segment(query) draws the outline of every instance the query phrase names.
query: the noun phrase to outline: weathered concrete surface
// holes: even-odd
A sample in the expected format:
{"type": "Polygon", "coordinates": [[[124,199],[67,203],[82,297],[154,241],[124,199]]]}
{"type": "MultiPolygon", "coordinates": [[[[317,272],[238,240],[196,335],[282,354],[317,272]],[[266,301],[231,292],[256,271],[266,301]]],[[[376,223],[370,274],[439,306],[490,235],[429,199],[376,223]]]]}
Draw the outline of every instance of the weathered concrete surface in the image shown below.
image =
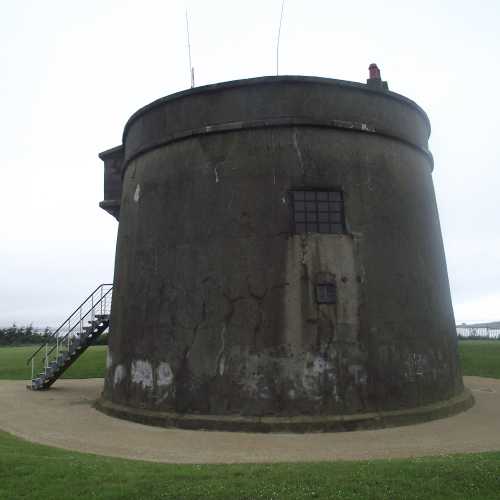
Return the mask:
{"type": "Polygon", "coordinates": [[[122,171],[124,150],[122,146],[119,146],[100,153],[99,156],[104,162],[104,200],[98,205],[119,221],[119,216],[122,185],[122,171]]]}
{"type": "Polygon", "coordinates": [[[256,417],[227,415],[191,414],[134,408],[127,405],[119,405],[102,398],[98,400],[95,407],[99,410],[113,417],[123,418],[147,425],[153,425],[163,427],[176,427],[184,429],[195,429],[229,431],[262,432],[295,432],[299,433],[318,432],[337,432],[383,428],[413,424],[434,419],[448,417],[469,409],[474,403],[474,399],[470,391],[464,390],[461,394],[448,400],[417,407],[411,409],[362,413],[347,415],[305,415],[285,417],[279,416],[256,417]]]}
{"type": "Polygon", "coordinates": [[[426,147],[430,129],[426,114],[410,100],[389,92],[373,90],[361,84],[314,78],[280,77],[228,83],[191,90],[162,99],[139,111],[128,121],[124,134],[123,186],[117,247],[109,365],[104,392],[105,400],[132,408],[195,414],[256,416],[345,415],[416,408],[455,397],[463,391],[446,266],[431,175],[432,158],[426,147]],[[345,199],[345,234],[292,234],[290,223],[290,190],[294,189],[340,189],[345,199]],[[337,284],[337,304],[317,304],[314,287],[326,277],[337,284]]]}
{"type": "Polygon", "coordinates": [[[339,433],[301,434],[269,434],[193,431],[146,426],[106,416],[92,407],[102,388],[102,379],[80,380],[61,380],[48,392],[26,391],[26,381],[0,381],[0,429],[35,442],[72,450],[118,457],[172,463],[256,463],[397,458],[500,450],[500,380],[465,376],[465,383],[475,396],[476,403],[471,409],[456,416],[406,427],[339,433]]]}

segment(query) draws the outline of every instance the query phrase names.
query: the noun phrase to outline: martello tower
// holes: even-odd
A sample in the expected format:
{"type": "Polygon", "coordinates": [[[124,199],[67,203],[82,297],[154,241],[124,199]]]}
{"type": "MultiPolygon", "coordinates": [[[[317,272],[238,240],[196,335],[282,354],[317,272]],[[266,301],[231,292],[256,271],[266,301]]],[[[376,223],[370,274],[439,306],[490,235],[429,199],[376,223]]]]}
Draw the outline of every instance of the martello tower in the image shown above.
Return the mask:
{"type": "Polygon", "coordinates": [[[389,91],[376,66],[372,64],[367,84],[304,76],[265,77],[198,87],[162,98],[137,111],[124,126],[123,145],[100,154],[105,163],[105,199],[100,206],[119,219],[108,370],[100,408],[116,415],[161,425],[250,430],[332,430],[400,423],[452,413],[471,405],[470,395],[464,392],[457,354],[457,342],[444,253],[432,180],[433,160],[427,146],[431,127],[424,111],[410,99],[389,91]]]}

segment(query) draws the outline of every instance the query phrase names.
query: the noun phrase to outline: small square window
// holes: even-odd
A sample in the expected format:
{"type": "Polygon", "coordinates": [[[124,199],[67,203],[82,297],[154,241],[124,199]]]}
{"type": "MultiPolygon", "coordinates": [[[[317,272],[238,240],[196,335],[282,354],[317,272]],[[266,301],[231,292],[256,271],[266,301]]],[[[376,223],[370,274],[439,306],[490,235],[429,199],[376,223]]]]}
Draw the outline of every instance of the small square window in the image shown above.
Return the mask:
{"type": "Polygon", "coordinates": [[[337,298],[336,287],[335,283],[320,283],[316,285],[316,299],[317,303],[322,304],[334,304],[337,302],[337,298]]]}
{"type": "Polygon", "coordinates": [[[293,228],[294,232],[298,234],[308,232],[312,233],[317,232],[324,234],[333,233],[344,233],[344,214],[342,191],[310,190],[300,190],[298,191],[292,191],[290,198],[292,202],[293,228]]]}

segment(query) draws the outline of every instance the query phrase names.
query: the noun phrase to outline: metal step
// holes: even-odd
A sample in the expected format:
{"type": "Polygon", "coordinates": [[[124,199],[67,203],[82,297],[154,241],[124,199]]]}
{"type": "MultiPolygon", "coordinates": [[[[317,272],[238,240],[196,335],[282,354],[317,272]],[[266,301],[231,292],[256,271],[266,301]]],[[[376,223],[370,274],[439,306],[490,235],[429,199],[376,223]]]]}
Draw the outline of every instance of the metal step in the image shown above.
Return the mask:
{"type": "Polygon", "coordinates": [[[42,386],[43,388],[43,382],[41,379],[37,378],[32,380],[31,386],[28,386],[28,388],[30,388],[33,390],[39,390],[42,386]]]}
{"type": "Polygon", "coordinates": [[[112,285],[100,285],[55,332],[55,334],[39,347],[26,362],[32,366],[32,370],[43,370],[31,380],[31,384],[26,387],[35,390],[47,390],[65,371],[109,326],[110,314],[93,314],[97,310],[103,310],[103,305],[110,308],[112,293],[112,285]],[[100,294],[100,299],[96,299],[96,294],[100,294]],[[78,330],[79,336],[73,335],[78,330]],[[103,295],[103,287],[107,290],[103,295]],[[90,305],[92,309],[87,309],[90,305]],[[86,320],[90,315],[90,320],[86,320]],[[83,326],[83,322],[88,323],[83,326]]]}

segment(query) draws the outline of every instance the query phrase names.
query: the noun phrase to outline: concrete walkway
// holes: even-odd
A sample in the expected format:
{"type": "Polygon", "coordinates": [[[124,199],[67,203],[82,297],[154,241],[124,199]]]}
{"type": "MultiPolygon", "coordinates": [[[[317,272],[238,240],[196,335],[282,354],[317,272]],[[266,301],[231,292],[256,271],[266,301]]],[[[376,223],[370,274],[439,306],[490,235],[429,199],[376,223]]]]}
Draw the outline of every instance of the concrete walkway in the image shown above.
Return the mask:
{"type": "Polygon", "coordinates": [[[472,391],[477,403],[470,410],[452,417],[416,425],[394,428],[343,433],[293,434],[253,434],[249,433],[192,431],[151,427],[109,417],[95,410],[92,405],[99,395],[102,387],[103,379],[75,380],[60,380],[48,392],[34,392],[26,390],[26,381],[0,381],[0,429],[31,441],[67,449],[118,457],[170,463],[251,463],[338,460],[408,457],[500,450],[500,380],[475,377],[464,377],[465,383],[472,391]]]}

